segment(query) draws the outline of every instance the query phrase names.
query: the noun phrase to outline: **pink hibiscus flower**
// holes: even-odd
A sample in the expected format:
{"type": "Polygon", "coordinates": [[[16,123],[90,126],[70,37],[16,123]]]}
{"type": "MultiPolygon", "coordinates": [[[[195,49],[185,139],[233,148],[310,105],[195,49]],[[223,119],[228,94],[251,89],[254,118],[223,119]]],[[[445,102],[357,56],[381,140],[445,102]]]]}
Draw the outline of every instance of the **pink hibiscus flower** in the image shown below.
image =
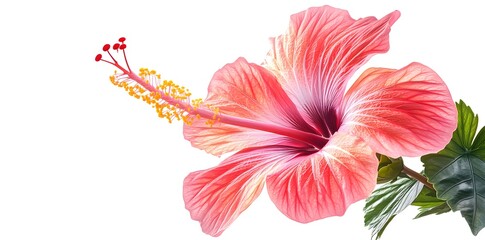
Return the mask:
{"type": "MultiPolygon", "coordinates": [[[[397,10],[379,20],[373,17],[353,20],[346,11],[326,6],[308,9],[292,16],[287,33],[273,39],[273,46],[263,66],[247,62],[241,58],[217,71],[210,83],[206,101],[190,101],[190,92],[168,80],[162,82],[156,72],[142,68],[137,76],[128,65],[123,67],[108,53],[111,46],[107,44],[103,48],[112,58],[113,62],[105,61],[99,53],[95,60],[108,62],[122,71],[112,76],[111,81],[156,108],[159,115],[170,121],[175,118],[184,120],[184,137],[196,147],[218,156],[227,153],[236,152],[215,167],[189,174],[184,181],[184,201],[193,219],[199,221],[204,232],[217,237],[259,196],[266,182],[269,196],[280,211],[293,220],[305,223],[331,216],[343,215],[349,205],[369,196],[376,184],[378,162],[376,152],[392,157],[421,155],[440,150],[448,143],[457,124],[457,112],[447,86],[433,70],[419,63],[412,63],[400,69],[373,68],[366,70],[346,92],[347,82],[356,70],[374,54],[388,52],[390,28],[400,15],[397,10]]],[[[125,38],[120,38],[120,42],[113,45],[112,50],[125,52],[125,38]]]]}
{"type": "Polygon", "coordinates": [[[372,68],[365,71],[346,92],[347,82],[354,72],[374,54],[388,52],[390,26],[401,16],[397,10],[378,20],[373,17],[353,20],[346,11],[326,6],[308,9],[292,16],[289,29],[285,34],[275,38],[266,62],[262,66],[250,63],[241,58],[217,71],[210,83],[206,103],[219,108],[220,114],[253,120],[260,123],[257,128],[243,127],[221,121],[209,127],[202,120],[184,126],[184,136],[194,146],[216,155],[238,151],[214,168],[191,173],[184,181],[184,199],[193,219],[199,221],[204,232],[217,237],[257,198],[266,182],[269,195],[279,210],[292,220],[305,223],[331,216],[343,215],[349,205],[369,196],[376,184],[378,162],[376,158],[376,152],[392,157],[407,156],[418,156],[440,150],[448,143],[457,124],[457,113],[447,86],[433,70],[419,63],[412,63],[401,69],[372,68]]]}

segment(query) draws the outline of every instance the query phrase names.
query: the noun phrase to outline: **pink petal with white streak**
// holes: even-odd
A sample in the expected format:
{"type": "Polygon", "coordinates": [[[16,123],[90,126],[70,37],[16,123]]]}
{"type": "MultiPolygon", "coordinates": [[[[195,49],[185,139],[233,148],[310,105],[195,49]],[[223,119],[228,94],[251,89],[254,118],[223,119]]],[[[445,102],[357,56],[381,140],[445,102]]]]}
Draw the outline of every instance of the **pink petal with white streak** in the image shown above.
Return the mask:
{"type": "MultiPolygon", "coordinates": [[[[244,58],[239,58],[233,63],[226,65],[214,74],[208,89],[208,96],[204,103],[219,108],[220,113],[275,125],[311,131],[311,127],[305,123],[296,108],[275,78],[273,74],[266,69],[256,64],[248,63],[244,58]]],[[[219,155],[249,147],[268,145],[293,144],[288,142],[288,138],[258,130],[230,125],[222,123],[217,123],[212,126],[205,124],[205,118],[196,121],[190,126],[184,125],[184,135],[187,140],[191,141],[192,145],[215,155],[219,155]]]]}
{"type": "Polygon", "coordinates": [[[364,139],[374,151],[378,152],[391,157],[408,156],[414,157],[441,150],[450,140],[457,125],[457,113],[455,104],[447,87],[440,77],[431,69],[419,63],[413,63],[399,70],[379,68],[374,68],[366,70],[349,90],[345,97],[346,103],[344,124],[341,128],[364,139]]]}
{"type": "Polygon", "coordinates": [[[266,147],[264,148],[253,148],[240,151],[222,162],[219,166],[206,170],[194,172],[188,175],[184,182],[184,200],[187,208],[190,212],[192,218],[200,222],[203,231],[208,234],[214,236],[218,236],[255,200],[259,195],[263,187],[266,176],[276,171],[279,167],[281,162],[289,161],[299,154],[291,149],[279,147],[266,147]]]}
{"type": "Polygon", "coordinates": [[[378,20],[372,16],[356,20],[350,17],[347,11],[327,6],[311,8],[305,11],[292,15],[288,32],[274,39],[273,48],[270,52],[267,59],[267,67],[273,71],[285,90],[299,107],[308,114],[317,127],[320,123],[316,112],[341,105],[347,82],[354,72],[374,54],[387,52],[389,48],[389,36],[390,28],[400,15],[397,10],[378,20]]]}
{"type": "Polygon", "coordinates": [[[325,147],[318,152],[307,156],[301,156],[285,164],[280,171],[268,176],[267,181],[268,192],[272,200],[281,212],[291,219],[300,222],[305,223],[331,216],[338,216],[343,215],[349,205],[367,197],[375,187],[376,183],[378,161],[374,152],[359,138],[337,132],[332,137],[325,147]]]}

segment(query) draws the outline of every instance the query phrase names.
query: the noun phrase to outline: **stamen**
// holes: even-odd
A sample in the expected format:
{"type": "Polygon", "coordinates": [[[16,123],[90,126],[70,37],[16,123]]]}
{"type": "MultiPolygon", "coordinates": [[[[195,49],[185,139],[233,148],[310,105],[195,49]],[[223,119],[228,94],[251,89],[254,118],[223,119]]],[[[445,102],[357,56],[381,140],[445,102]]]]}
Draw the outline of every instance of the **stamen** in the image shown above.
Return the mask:
{"type": "Polygon", "coordinates": [[[124,73],[120,74],[116,73],[110,77],[111,82],[116,86],[124,88],[130,95],[145,102],[155,108],[159,117],[167,119],[170,124],[175,119],[190,125],[196,116],[190,114],[192,111],[202,104],[202,99],[190,100],[191,92],[183,86],[176,85],[172,80],[161,80],[161,76],[154,70],[150,70],[147,68],[140,68],[138,75],[143,82],[157,90],[155,91],[147,91],[147,88],[131,78],[129,74],[124,73]],[[171,101],[169,102],[165,101],[168,97],[171,101]],[[193,105],[197,103],[197,107],[193,105]],[[185,108],[181,108],[183,104],[185,108]]]}
{"type": "Polygon", "coordinates": [[[296,139],[320,149],[324,140],[321,136],[300,130],[263,122],[221,114],[218,108],[204,103],[201,98],[191,99],[191,92],[186,88],[176,84],[171,80],[161,80],[161,75],[154,71],[147,68],[140,68],[139,73],[135,74],[130,68],[125,53],[126,46],[125,42],[126,38],[122,37],[119,41],[112,46],[108,44],[103,46],[103,51],[108,53],[112,61],[104,60],[102,54],[97,54],[94,61],[102,61],[112,65],[121,71],[119,74],[116,70],[114,75],[110,76],[110,81],[116,86],[123,88],[129,95],[142,100],[156,109],[159,117],[167,119],[170,124],[174,120],[181,120],[190,126],[194,120],[202,118],[206,120],[206,124],[211,127],[219,122],[236,126],[250,128],[278,134],[296,139]],[[123,52],[126,68],[120,65],[112,55],[110,49],[123,52]]]}
{"type": "MultiPolygon", "coordinates": [[[[112,45],[106,43],[101,50],[108,53],[112,61],[104,60],[101,53],[95,57],[95,61],[102,61],[113,65],[121,71],[121,73],[115,71],[114,75],[110,76],[110,81],[116,86],[123,88],[130,95],[145,102],[155,108],[160,118],[167,119],[170,124],[175,120],[181,120],[185,123],[191,125],[195,118],[201,118],[200,114],[193,112],[203,105],[202,99],[191,99],[191,92],[186,88],[176,84],[171,80],[161,80],[161,75],[154,70],[150,70],[147,68],[140,68],[138,74],[134,74],[130,68],[126,56],[126,44],[123,42],[127,39],[123,37],[119,39],[119,42],[112,45]],[[110,49],[123,52],[123,57],[125,61],[126,67],[121,66],[111,53],[110,49]]],[[[212,112],[211,116],[207,119],[206,124],[211,126],[219,120],[219,109],[209,106],[205,106],[207,112],[212,112]]]]}

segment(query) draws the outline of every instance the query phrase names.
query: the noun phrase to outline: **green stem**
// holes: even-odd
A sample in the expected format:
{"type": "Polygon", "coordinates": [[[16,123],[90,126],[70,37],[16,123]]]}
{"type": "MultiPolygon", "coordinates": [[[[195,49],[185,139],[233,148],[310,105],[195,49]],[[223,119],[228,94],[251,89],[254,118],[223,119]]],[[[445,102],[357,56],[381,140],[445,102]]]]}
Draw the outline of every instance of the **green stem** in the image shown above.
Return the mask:
{"type": "Polygon", "coordinates": [[[435,189],[434,188],[432,184],[428,182],[426,177],[403,165],[403,167],[402,172],[409,176],[409,177],[413,178],[418,181],[422,183],[427,187],[431,189],[435,189]]]}

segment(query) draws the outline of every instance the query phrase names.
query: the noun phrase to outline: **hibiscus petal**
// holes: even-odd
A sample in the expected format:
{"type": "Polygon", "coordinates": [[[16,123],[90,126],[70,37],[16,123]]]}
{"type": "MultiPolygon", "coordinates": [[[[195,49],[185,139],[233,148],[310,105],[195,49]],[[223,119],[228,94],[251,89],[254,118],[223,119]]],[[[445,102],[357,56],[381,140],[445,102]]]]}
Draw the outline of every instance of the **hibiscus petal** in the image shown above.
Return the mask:
{"type": "Polygon", "coordinates": [[[325,125],[325,114],[321,113],[341,105],[347,82],[351,75],[374,54],[387,52],[389,48],[389,36],[390,28],[400,15],[398,11],[393,12],[379,20],[373,17],[368,17],[357,20],[352,19],[347,11],[326,6],[311,8],[305,11],[292,15],[288,32],[274,39],[273,50],[268,54],[267,67],[273,71],[285,90],[299,107],[307,113],[307,117],[313,121],[315,127],[325,125]]]}
{"type": "Polygon", "coordinates": [[[322,150],[314,154],[300,157],[282,166],[282,170],[267,177],[268,192],[272,200],[281,212],[295,221],[305,223],[331,216],[343,215],[349,205],[368,196],[374,188],[376,183],[378,161],[374,152],[359,138],[337,132],[322,150]]]}
{"type": "Polygon", "coordinates": [[[373,150],[391,157],[408,156],[420,156],[432,152],[436,152],[442,149],[450,140],[457,124],[457,111],[448,88],[442,80],[433,70],[419,63],[413,63],[399,70],[376,68],[366,70],[349,90],[345,96],[346,100],[344,124],[341,129],[345,128],[351,133],[364,139],[373,150]]]}
{"type": "MultiPolygon", "coordinates": [[[[273,74],[266,69],[258,65],[249,63],[244,58],[239,58],[234,63],[228,64],[214,74],[209,86],[206,104],[218,108],[220,113],[286,127],[299,129],[303,131],[311,131],[311,127],[305,122],[273,74]]],[[[184,137],[191,142],[193,146],[199,148],[216,155],[239,150],[249,146],[284,144],[289,139],[275,134],[247,128],[239,127],[222,123],[217,123],[212,126],[205,124],[206,119],[199,119],[190,125],[184,125],[184,137]]]]}
{"type": "Polygon", "coordinates": [[[207,170],[194,172],[188,175],[184,182],[184,198],[186,207],[190,212],[193,219],[199,221],[204,232],[213,236],[219,236],[259,195],[263,187],[266,175],[271,173],[278,169],[279,163],[283,161],[288,161],[298,154],[290,149],[274,147],[268,148],[255,148],[242,150],[225,160],[218,166],[207,170]]]}

